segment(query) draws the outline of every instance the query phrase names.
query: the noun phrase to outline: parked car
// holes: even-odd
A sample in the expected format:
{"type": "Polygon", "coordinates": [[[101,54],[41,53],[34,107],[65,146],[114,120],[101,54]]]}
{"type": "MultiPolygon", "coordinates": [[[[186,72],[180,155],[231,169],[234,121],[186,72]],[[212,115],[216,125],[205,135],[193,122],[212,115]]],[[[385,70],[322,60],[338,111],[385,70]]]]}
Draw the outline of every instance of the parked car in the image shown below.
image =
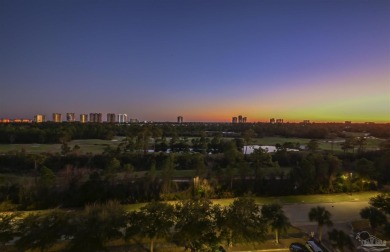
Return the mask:
{"type": "Polygon", "coordinates": [[[316,252],[323,252],[323,251],[320,246],[320,245],[315,242],[317,241],[311,240],[310,240],[306,242],[306,245],[311,251],[316,252]]]}
{"type": "Polygon", "coordinates": [[[310,252],[306,247],[304,244],[298,243],[291,243],[289,248],[290,252],[310,252]]]}

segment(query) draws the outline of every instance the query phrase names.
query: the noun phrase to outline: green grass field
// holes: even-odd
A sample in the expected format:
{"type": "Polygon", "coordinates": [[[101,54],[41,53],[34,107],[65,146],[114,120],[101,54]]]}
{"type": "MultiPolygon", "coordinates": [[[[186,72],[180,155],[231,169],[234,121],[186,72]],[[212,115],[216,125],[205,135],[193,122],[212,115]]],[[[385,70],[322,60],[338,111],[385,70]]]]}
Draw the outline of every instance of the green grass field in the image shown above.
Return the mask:
{"type": "MultiPolygon", "coordinates": [[[[331,194],[302,195],[295,195],[275,197],[253,197],[258,204],[268,204],[272,203],[289,204],[298,204],[321,203],[325,203],[348,202],[367,202],[371,198],[376,196],[379,192],[358,192],[360,193],[355,193],[351,195],[345,193],[331,194]]],[[[234,199],[214,199],[213,202],[222,206],[227,206],[232,203],[234,199]]]]}
{"type": "Polygon", "coordinates": [[[282,144],[286,142],[290,142],[295,143],[305,144],[310,141],[310,139],[300,138],[294,138],[276,137],[266,137],[262,138],[257,138],[253,140],[253,143],[259,145],[264,145],[275,146],[277,143],[282,144]]]}
{"type": "MultiPolygon", "coordinates": [[[[370,198],[377,196],[380,193],[376,192],[359,192],[357,193],[353,193],[352,195],[344,193],[330,194],[303,195],[296,195],[273,197],[252,197],[256,203],[261,205],[264,204],[278,203],[283,205],[284,204],[305,204],[326,203],[349,202],[368,202],[370,198]]],[[[212,199],[212,203],[224,206],[229,206],[236,198],[228,198],[226,199],[212,199]]],[[[138,203],[136,204],[128,204],[124,206],[127,211],[132,211],[137,210],[141,207],[147,203],[138,203]]],[[[174,204],[178,201],[169,201],[170,204],[174,204]]]]}
{"type": "MultiPolygon", "coordinates": [[[[116,137],[112,140],[89,139],[83,140],[85,139],[79,140],[73,140],[68,143],[68,147],[72,148],[76,145],[80,145],[80,153],[90,153],[97,154],[102,153],[107,146],[111,146],[112,148],[116,148],[120,143],[123,138],[121,137],[116,137]]],[[[13,151],[22,151],[23,149],[28,153],[34,154],[46,152],[47,153],[61,153],[61,144],[0,144],[0,153],[5,153],[13,151]]]]}
{"type": "MultiPolygon", "coordinates": [[[[326,203],[349,202],[368,202],[370,198],[377,196],[379,192],[361,192],[350,195],[345,193],[331,194],[302,195],[297,195],[274,197],[252,197],[256,203],[261,205],[264,204],[278,203],[283,205],[284,204],[305,204],[326,203]]],[[[213,199],[212,202],[221,206],[225,207],[230,205],[236,198],[228,198],[226,199],[213,199]]],[[[130,204],[124,205],[126,211],[132,211],[137,210],[147,203],[138,203],[136,204],[130,204]]],[[[174,204],[178,201],[168,201],[172,204],[174,204]]]]}
{"type": "Polygon", "coordinates": [[[72,147],[76,145],[80,146],[80,151],[83,153],[87,153],[87,152],[91,153],[96,154],[102,153],[107,146],[109,146],[113,148],[117,148],[117,147],[121,142],[123,138],[124,137],[116,137],[112,140],[106,140],[94,139],[78,140],[74,140],[70,141],[68,145],[72,147]]]}
{"type": "Polygon", "coordinates": [[[20,151],[25,150],[27,154],[28,153],[36,154],[45,152],[52,153],[60,152],[61,150],[61,145],[59,144],[0,144],[0,153],[4,153],[16,151],[20,151]]]}
{"type": "MultiPolygon", "coordinates": [[[[282,144],[286,142],[298,143],[302,145],[306,145],[311,139],[301,138],[295,138],[273,137],[266,137],[264,138],[260,138],[254,139],[253,143],[251,144],[262,145],[266,145],[273,146],[277,144],[277,143],[282,144]]],[[[381,139],[373,138],[368,138],[367,141],[366,150],[377,150],[379,146],[379,144],[383,142],[385,140],[381,139]]],[[[319,149],[324,150],[332,150],[332,142],[329,140],[319,140],[319,149]]],[[[333,148],[334,151],[342,151],[341,147],[341,143],[345,140],[342,138],[336,138],[338,139],[334,139],[333,148]]]]}
{"type": "MultiPolygon", "coordinates": [[[[252,197],[256,203],[261,205],[264,204],[276,203],[283,204],[295,204],[326,203],[349,202],[368,202],[370,198],[377,196],[380,193],[376,192],[361,192],[350,195],[345,193],[331,194],[302,195],[297,195],[274,197],[252,197]]],[[[229,206],[236,198],[227,198],[225,199],[212,199],[212,202],[221,206],[229,206]]],[[[139,209],[148,203],[136,203],[134,204],[127,204],[123,206],[126,211],[134,211],[139,209]]],[[[49,212],[53,210],[47,209],[49,210],[44,210],[24,211],[20,212],[24,215],[31,213],[44,213],[49,212]]],[[[168,203],[174,204],[178,201],[170,201],[168,203]]]]}
{"type": "MultiPolygon", "coordinates": [[[[377,196],[379,192],[360,192],[350,195],[345,193],[331,194],[302,195],[297,195],[274,197],[252,197],[256,203],[261,205],[266,204],[277,203],[282,204],[305,204],[326,203],[349,202],[368,202],[370,198],[377,196]]],[[[230,205],[236,198],[228,198],[226,199],[213,199],[212,202],[221,206],[225,207],[230,205]]],[[[136,204],[128,204],[124,205],[125,211],[134,211],[139,209],[148,203],[138,203],[136,204]]],[[[169,203],[173,204],[177,203],[177,201],[169,201],[169,203]]]]}

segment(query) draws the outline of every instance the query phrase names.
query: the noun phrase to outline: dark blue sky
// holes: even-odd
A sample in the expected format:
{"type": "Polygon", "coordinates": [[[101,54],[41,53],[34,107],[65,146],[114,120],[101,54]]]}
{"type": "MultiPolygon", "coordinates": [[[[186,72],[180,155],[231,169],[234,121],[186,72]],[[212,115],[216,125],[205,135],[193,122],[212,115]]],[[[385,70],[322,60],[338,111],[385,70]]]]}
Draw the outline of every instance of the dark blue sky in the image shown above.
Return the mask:
{"type": "Polygon", "coordinates": [[[287,119],[389,121],[390,115],[390,1],[281,1],[118,1],[71,1],[67,0],[25,1],[0,0],[0,117],[31,117],[39,112],[48,116],[55,112],[74,112],[78,113],[101,112],[127,113],[131,117],[147,120],[174,120],[178,114],[190,121],[229,121],[231,116],[244,113],[251,121],[264,120],[270,117],[282,117],[287,119]]]}

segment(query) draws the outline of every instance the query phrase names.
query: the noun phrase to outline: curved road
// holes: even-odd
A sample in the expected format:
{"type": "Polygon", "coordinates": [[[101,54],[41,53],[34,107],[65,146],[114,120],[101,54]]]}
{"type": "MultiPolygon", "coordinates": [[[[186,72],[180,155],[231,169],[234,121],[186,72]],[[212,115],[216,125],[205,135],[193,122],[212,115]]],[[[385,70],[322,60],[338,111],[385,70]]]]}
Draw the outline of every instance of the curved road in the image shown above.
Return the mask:
{"type": "Polygon", "coordinates": [[[340,203],[326,203],[304,204],[288,204],[283,206],[283,208],[292,225],[296,226],[309,225],[316,225],[316,223],[309,221],[308,216],[310,209],[317,206],[321,206],[326,208],[332,215],[331,219],[333,223],[347,223],[352,221],[361,219],[360,214],[361,209],[369,206],[368,202],[342,202],[340,203]]]}
{"type": "MultiPolygon", "coordinates": [[[[331,227],[324,227],[324,234],[334,228],[342,230],[348,234],[352,232],[350,223],[355,220],[361,220],[360,213],[361,209],[370,206],[367,202],[342,202],[340,203],[327,203],[305,204],[294,204],[284,205],[283,208],[292,225],[299,228],[308,235],[312,232],[317,233],[317,222],[309,222],[308,214],[311,208],[318,206],[324,207],[332,214],[331,219],[334,225],[331,227]]],[[[329,248],[331,247],[326,239],[326,235],[324,235],[323,245],[329,248]]]]}

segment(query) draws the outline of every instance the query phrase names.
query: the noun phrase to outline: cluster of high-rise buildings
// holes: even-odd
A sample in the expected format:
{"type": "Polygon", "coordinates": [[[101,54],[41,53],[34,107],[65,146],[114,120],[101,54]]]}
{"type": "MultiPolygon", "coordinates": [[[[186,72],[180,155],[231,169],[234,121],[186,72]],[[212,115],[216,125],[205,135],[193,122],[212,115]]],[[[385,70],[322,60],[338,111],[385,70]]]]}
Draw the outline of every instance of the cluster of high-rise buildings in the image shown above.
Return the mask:
{"type": "MultiPolygon", "coordinates": [[[[123,114],[107,113],[107,115],[106,122],[111,123],[121,123],[134,122],[138,122],[138,120],[136,119],[132,119],[128,120],[128,118],[127,114],[123,114]]],[[[80,114],[79,117],[79,122],[84,123],[90,122],[95,123],[102,123],[103,121],[103,114],[101,113],[90,113],[88,114],[80,114]]],[[[52,122],[63,122],[62,114],[60,113],[53,113],[52,116],[52,122]]],[[[45,122],[46,120],[46,116],[41,114],[38,114],[34,116],[34,120],[33,121],[38,123],[45,122]]],[[[76,117],[75,113],[66,113],[66,122],[74,122],[76,121],[76,117]]]]}
{"type": "Polygon", "coordinates": [[[30,123],[33,121],[29,119],[14,119],[4,118],[0,118],[0,123],[30,123]]]}
{"type": "MultiPolygon", "coordinates": [[[[59,123],[64,121],[68,122],[77,122],[75,113],[67,113],[63,121],[62,113],[53,113],[51,119],[52,120],[47,120],[45,115],[41,114],[35,115],[33,120],[29,119],[16,119],[0,118],[0,123],[29,123],[33,122],[40,123],[48,121],[59,123]]],[[[123,114],[107,113],[105,122],[110,123],[138,123],[139,121],[138,119],[128,118],[128,114],[123,114]]],[[[103,123],[103,113],[90,113],[88,114],[79,114],[79,122],[84,123],[90,122],[93,123],[103,123]]],[[[232,117],[232,124],[243,123],[247,123],[247,117],[243,117],[241,114],[236,117],[232,117]]],[[[280,118],[276,119],[274,118],[270,118],[269,121],[270,124],[283,124],[284,120],[280,118]]],[[[177,116],[177,123],[180,124],[184,122],[183,116],[177,116]]],[[[308,120],[304,120],[299,123],[304,124],[310,124],[315,123],[308,120]]],[[[353,123],[350,121],[345,121],[344,124],[349,125],[353,123]]],[[[373,122],[365,122],[365,124],[376,124],[373,122]]]]}
{"type": "Polygon", "coordinates": [[[243,117],[242,115],[238,115],[238,117],[232,117],[232,123],[246,123],[247,121],[247,117],[243,117]]]}
{"type": "MultiPolygon", "coordinates": [[[[64,122],[74,122],[78,121],[84,123],[90,122],[91,123],[100,123],[105,122],[110,123],[138,123],[139,121],[138,119],[128,118],[128,115],[124,113],[123,114],[107,113],[106,116],[106,120],[104,121],[103,114],[99,113],[79,114],[79,121],[77,118],[75,113],[66,113],[65,117],[60,113],[52,113],[51,118],[47,118],[45,114],[38,114],[34,115],[33,120],[27,119],[14,119],[0,118],[0,123],[29,123],[33,122],[37,123],[41,123],[49,121],[57,123],[64,122]]],[[[177,116],[177,123],[183,123],[183,116],[177,116]]]]}
{"type": "Polygon", "coordinates": [[[283,123],[283,119],[279,119],[271,118],[270,121],[271,125],[272,124],[278,123],[276,124],[282,124],[283,123]]]}

